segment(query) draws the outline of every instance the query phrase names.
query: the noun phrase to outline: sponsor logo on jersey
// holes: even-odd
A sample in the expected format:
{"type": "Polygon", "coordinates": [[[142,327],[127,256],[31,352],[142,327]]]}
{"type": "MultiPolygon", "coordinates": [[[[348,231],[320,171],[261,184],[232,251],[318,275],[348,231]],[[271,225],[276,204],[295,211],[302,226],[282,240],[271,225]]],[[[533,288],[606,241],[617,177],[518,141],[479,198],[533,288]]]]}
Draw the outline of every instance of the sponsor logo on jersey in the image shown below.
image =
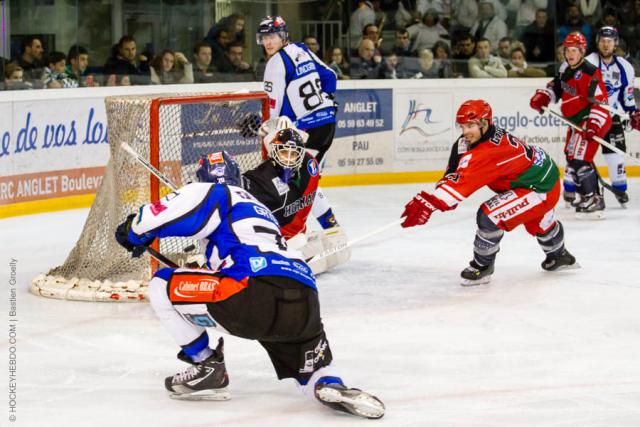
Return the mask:
{"type": "Polygon", "coordinates": [[[304,265],[300,263],[296,262],[294,262],[292,263],[295,268],[303,272],[308,272],[308,268],[304,265]]]}
{"type": "Polygon", "coordinates": [[[282,195],[287,194],[290,188],[289,187],[286,183],[282,181],[280,177],[273,177],[272,181],[279,195],[282,195]]]}
{"type": "Polygon", "coordinates": [[[310,194],[304,195],[285,207],[284,217],[288,217],[295,214],[306,207],[311,206],[315,198],[316,193],[315,191],[310,194]]]}
{"type": "Polygon", "coordinates": [[[582,71],[581,70],[577,70],[574,74],[574,76],[573,76],[576,81],[581,79],[582,75],[582,71]]]}
{"type": "Polygon", "coordinates": [[[318,168],[317,161],[314,159],[310,159],[307,164],[307,169],[309,173],[312,177],[315,177],[318,173],[318,168]]]}
{"type": "Polygon", "coordinates": [[[467,154],[461,158],[458,167],[459,169],[466,168],[468,165],[472,157],[472,153],[468,153],[470,154],[467,154]]]}
{"type": "Polygon", "coordinates": [[[534,156],[533,163],[535,166],[542,167],[545,159],[546,157],[545,153],[541,148],[537,147],[533,147],[534,149],[534,156]]]}
{"type": "Polygon", "coordinates": [[[571,96],[575,96],[576,94],[576,88],[563,81],[561,83],[562,90],[567,93],[571,96]]]}
{"type": "Polygon", "coordinates": [[[215,152],[217,153],[212,153],[208,154],[207,158],[210,164],[212,165],[220,163],[224,164],[224,160],[221,152],[215,152]]]}
{"type": "Polygon", "coordinates": [[[249,258],[250,266],[251,270],[255,273],[267,267],[267,261],[265,257],[251,257],[249,258]]]}
{"type": "Polygon", "coordinates": [[[495,220],[501,220],[509,218],[513,216],[520,211],[527,207],[530,203],[528,199],[524,199],[519,203],[512,207],[494,215],[492,215],[495,220]]]}
{"type": "Polygon", "coordinates": [[[170,283],[170,297],[171,301],[188,301],[192,302],[211,301],[216,288],[220,282],[217,277],[206,277],[196,274],[177,274],[172,276],[170,283]]]}
{"type": "Polygon", "coordinates": [[[167,208],[166,206],[162,204],[161,200],[158,200],[150,205],[150,209],[151,213],[155,216],[159,215],[162,211],[166,210],[167,208]]]}
{"type": "Polygon", "coordinates": [[[291,264],[290,262],[281,260],[277,260],[273,259],[275,260],[271,260],[271,263],[275,265],[281,265],[290,266],[291,264]]]}
{"type": "Polygon", "coordinates": [[[270,219],[271,220],[277,223],[277,221],[273,215],[270,210],[262,206],[256,205],[255,204],[254,209],[254,210],[257,214],[270,219]]]}
{"type": "Polygon", "coordinates": [[[315,67],[313,62],[309,61],[301,64],[296,67],[296,75],[299,76],[315,70],[315,67]]]}
{"type": "Polygon", "coordinates": [[[304,360],[305,358],[304,366],[298,371],[301,373],[315,372],[315,365],[321,360],[325,360],[325,353],[327,349],[328,344],[326,340],[321,340],[318,344],[313,350],[307,351],[306,350],[304,360]]]}

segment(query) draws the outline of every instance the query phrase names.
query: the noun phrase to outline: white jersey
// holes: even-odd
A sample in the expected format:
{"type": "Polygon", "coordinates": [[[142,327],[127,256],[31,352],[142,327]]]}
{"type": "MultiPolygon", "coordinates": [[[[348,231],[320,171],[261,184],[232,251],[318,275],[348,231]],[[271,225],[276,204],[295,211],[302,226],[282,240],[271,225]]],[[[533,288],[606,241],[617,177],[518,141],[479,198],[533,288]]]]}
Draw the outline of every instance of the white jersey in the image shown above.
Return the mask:
{"type": "Polygon", "coordinates": [[[329,123],[335,122],[336,105],[331,96],[336,90],[337,75],[302,43],[290,43],[285,46],[269,59],[267,63],[264,78],[264,90],[269,94],[270,110],[270,117],[288,116],[298,128],[305,129],[314,128],[329,123]]]}
{"type": "Polygon", "coordinates": [[[634,81],[635,77],[633,67],[627,60],[614,54],[610,64],[606,64],[596,51],[585,57],[588,61],[600,69],[607,90],[609,106],[615,109],[621,109],[628,112],[637,110],[634,99],[634,81]]]}

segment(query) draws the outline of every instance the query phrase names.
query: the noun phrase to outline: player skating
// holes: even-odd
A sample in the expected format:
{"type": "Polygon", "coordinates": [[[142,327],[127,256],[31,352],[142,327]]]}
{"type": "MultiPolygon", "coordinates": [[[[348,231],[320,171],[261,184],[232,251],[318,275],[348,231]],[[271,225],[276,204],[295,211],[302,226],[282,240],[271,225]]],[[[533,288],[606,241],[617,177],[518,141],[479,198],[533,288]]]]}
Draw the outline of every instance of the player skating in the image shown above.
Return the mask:
{"type": "MultiPolygon", "coordinates": [[[[287,25],[281,16],[267,16],[260,23],[256,35],[257,43],[263,46],[269,58],[266,66],[264,78],[264,90],[268,93],[270,106],[270,117],[286,116],[300,129],[305,131],[309,136],[306,142],[306,148],[313,151],[322,168],[323,160],[332,143],[335,132],[337,106],[333,99],[336,89],[337,75],[302,43],[290,43],[287,25]]],[[[313,211],[323,229],[327,229],[338,224],[331,208],[325,214],[313,211]]],[[[326,198],[320,188],[317,193],[318,198],[326,198]]]]}
{"type": "Polygon", "coordinates": [[[375,397],[357,389],[347,388],[332,366],[332,354],[321,322],[318,296],[314,278],[299,252],[289,250],[281,234],[277,221],[266,207],[240,187],[240,170],[226,153],[213,153],[197,169],[198,182],[189,184],[153,203],[143,206],[118,227],[116,234],[117,241],[135,256],[139,256],[156,237],[178,236],[199,239],[206,250],[208,269],[164,268],[157,271],[149,284],[149,295],[152,306],[162,323],[182,349],[177,358],[193,365],[185,371],[166,378],[165,385],[172,398],[191,400],[225,400],[230,397],[227,387],[229,380],[224,361],[222,337],[215,349],[209,348],[209,338],[205,327],[213,327],[236,336],[258,341],[268,352],[279,379],[295,378],[305,391],[333,409],[369,418],[381,418],[384,413],[384,405],[375,397]]]}
{"type": "Polygon", "coordinates": [[[522,224],[530,234],[535,236],[546,256],[541,265],[544,270],[552,271],[576,265],[576,260],[564,247],[564,231],[561,223],[555,219],[553,210],[560,196],[559,170],[551,157],[540,148],[528,145],[508,132],[492,125],[492,109],[484,100],[469,100],[460,105],[455,120],[463,132],[453,146],[447,169],[444,178],[437,183],[433,195],[422,191],[405,206],[403,228],[425,224],[435,210],[445,211],[453,209],[461,202],[482,187],[487,186],[497,194],[482,204],[477,213],[476,219],[478,227],[474,242],[474,256],[468,267],[463,270],[461,284],[466,286],[487,283],[494,271],[494,265],[500,242],[505,231],[510,231],[522,224]]]}
{"type": "MultiPolygon", "coordinates": [[[[626,152],[625,130],[620,115],[626,112],[630,115],[629,125],[633,128],[640,131],[640,112],[636,106],[634,98],[634,84],[635,76],[633,66],[624,58],[619,56],[614,53],[619,41],[618,31],[615,27],[605,26],[600,29],[596,36],[597,51],[590,54],[585,58],[599,69],[607,91],[609,108],[619,113],[613,115],[610,131],[603,138],[608,142],[626,152]]],[[[623,206],[628,202],[626,169],[623,156],[603,146],[602,151],[608,167],[609,175],[616,199],[623,206]]]]}
{"type": "MultiPolygon", "coordinates": [[[[580,197],[579,202],[575,203],[578,218],[603,218],[605,206],[593,160],[599,144],[592,138],[595,136],[604,137],[611,126],[611,115],[602,105],[608,102],[607,92],[599,69],[585,59],[586,39],[581,33],[577,32],[568,35],[563,42],[565,61],[561,66],[558,74],[547,86],[544,90],[537,90],[530,102],[531,107],[541,113],[552,102],[562,100],[561,112],[567,119],[585,129],[584,133],[568,127],[564,151],[567,161],[565,173],[575,185],[575,190],[580,197]]],[[[571,201],[570,191],[567,195],[567,200],[571,201]]]]}

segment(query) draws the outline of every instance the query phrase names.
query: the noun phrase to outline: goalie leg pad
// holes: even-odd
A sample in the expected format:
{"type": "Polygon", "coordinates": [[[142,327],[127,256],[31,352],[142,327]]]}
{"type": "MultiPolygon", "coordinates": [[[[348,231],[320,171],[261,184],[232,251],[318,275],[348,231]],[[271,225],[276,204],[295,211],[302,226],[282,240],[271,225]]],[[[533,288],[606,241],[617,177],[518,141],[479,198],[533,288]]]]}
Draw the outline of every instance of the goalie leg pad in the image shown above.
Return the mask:
{"type": "MultiPolygon", "coordinates": [[[[340,246],[345,246],[348,242],[348,237],[341,227],[334,227],[324,230],[311,232],[307,234],[307,244],[301,250],[306,260],[309,259],[327,250],[340,246]]],[[[317,275],[333,268],[348,261],[351,256],[350,247],[344,249],[336,252],[326,257],[309,264],[314,274],[317,275]]]]}

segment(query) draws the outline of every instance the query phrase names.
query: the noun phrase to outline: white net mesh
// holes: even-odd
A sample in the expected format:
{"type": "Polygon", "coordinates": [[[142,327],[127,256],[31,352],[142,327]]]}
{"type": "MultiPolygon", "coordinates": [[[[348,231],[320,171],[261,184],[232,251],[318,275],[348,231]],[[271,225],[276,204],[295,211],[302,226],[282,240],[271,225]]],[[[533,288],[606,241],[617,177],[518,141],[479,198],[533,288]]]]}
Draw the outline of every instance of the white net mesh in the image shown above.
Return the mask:
{"type": "MultiPolygon", "coordinates": [[[[134,150],[164,173],[178,188],[194,179],[197,160],[204,154],[223,149],[229,152],[239,164],[243,172],[258,165],[262,159],[259,139],[241,137],[237,124],[250,114],[261,115],[263,99],[236,99],[229,101],[224,94],[200,94],[196,96],[174,97],[145,96],[111,97],[106,99],[109,140],[111,156],[99,189],[79,239],[63,264],[34,279],[31,284],[30,291],[41,296],[65,299],[99,301],[141,301],[146,299],[146,287],[152,271],[150,259],[145,253],[140,259],[133,259],[114,239],[115,229],[127,216],[152,199],[150,173],[119,147],[121,142],[127,142],[134,150]],[[150,156],[154,131],[157,135],[159,155],[159,166],[150,156]],[[157,112],[150,107],[154,98],[159,105],[157,112]]],[[[184,262],[196,243],[181,238],[170,238],[161,240],[159,251],[179,264],[184,262]]],[[[160,197],[171,190],[161,185],[159,189],[160,197]]]]}

